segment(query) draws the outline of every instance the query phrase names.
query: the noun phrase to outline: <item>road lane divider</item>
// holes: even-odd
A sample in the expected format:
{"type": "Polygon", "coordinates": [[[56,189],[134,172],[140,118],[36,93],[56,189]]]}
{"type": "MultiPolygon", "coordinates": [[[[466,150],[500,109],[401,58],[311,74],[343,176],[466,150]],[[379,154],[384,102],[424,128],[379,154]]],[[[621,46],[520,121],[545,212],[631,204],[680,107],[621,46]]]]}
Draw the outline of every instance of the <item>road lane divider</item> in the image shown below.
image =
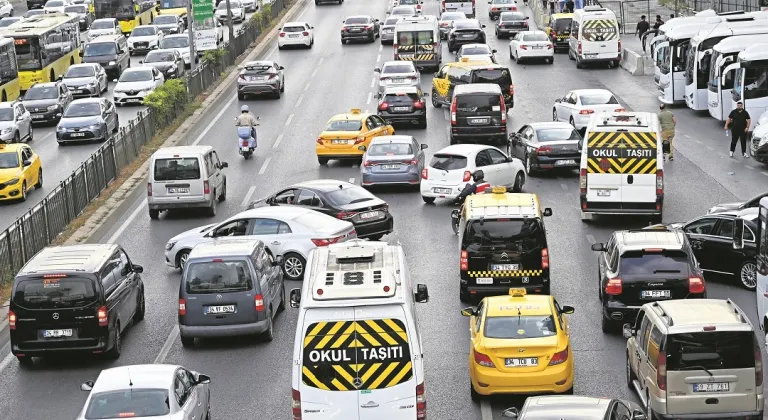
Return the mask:
{"type": "Polygon", "coordinates": [[[373,95],[373,93],[372,92],[368,92],[368,94],[366,102],[367,105],[371,103],[373,95]]]}
{"type": "Polygon", "coordinates": [[[285,135],[281,134],[276,138],[276,140],[273,145],[272,148],[275,149],[279,146],[280,143],[283,138],[283,136],[285,135]]]}
{"type": "Polygon", "coordinates": [[[256,187],[255,185],[250,187],[241,204],[241,207],[246,207],[250,201],[251,197],[255,191],[256,187]]]}
{"type": "Polygon", "coordinates": [[[291,113],[293,114],[290,114],[285,123],[285,126],[289,126],[290,125],[293,118],[295,114],[291,113]]]}
{"type": "Polygon", "coordinates": [[[301,104],[304,98],[304,96],[305,95],[301,94],[297,101],[295,105],[296,108],[300,107],[301,104]]]}
{"type": "Polygon", "coordinates": [[[266,171],[271,161],[271,157],[267,157],[265,161],[260,169],[258,173],[259,175],[263,175],[266,171]]]}

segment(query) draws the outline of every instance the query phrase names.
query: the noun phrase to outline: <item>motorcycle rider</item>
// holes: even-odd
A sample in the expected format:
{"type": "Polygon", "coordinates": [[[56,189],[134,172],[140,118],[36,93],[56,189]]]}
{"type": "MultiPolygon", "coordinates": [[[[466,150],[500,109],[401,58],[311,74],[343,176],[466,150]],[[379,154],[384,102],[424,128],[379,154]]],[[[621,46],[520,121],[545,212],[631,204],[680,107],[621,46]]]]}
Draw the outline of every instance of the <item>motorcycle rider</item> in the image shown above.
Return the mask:
{"type": "Polygon", "coordinates": [[[250,127],[252,132],[253,139],[256,139],[256,129],[255,127],[260,125],[256,117],[249,113],[249,108],[246,104],[241,107],[241,113],[236,119],[236,127],[250,127]]]}
{"type": "Polygon", "coordinates": [[[459,204],[463,204],[464,201],[469,195],[474,194],[482,193],[490,187],[490,183],[486,182],[484,178],[484,172],[481,170],[476,170],[472,175],[474,183],[466,185],[455,201],[459,204]]]}

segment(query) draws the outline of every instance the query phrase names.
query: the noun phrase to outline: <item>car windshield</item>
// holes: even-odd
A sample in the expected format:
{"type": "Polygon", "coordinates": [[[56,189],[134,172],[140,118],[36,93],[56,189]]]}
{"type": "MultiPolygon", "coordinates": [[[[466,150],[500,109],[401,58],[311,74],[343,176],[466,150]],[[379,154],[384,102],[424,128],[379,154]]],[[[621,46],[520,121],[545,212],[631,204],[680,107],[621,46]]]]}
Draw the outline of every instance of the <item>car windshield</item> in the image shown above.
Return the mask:
{"type": "Polygon", "coordinates": [[[526,42],[548,41],[546,34],[542,33],[537,33],[533,34],[524,34],[523,37],[523,41],[526,42]]]}
{"type": "Polygon", "coordinates": [[[664,250],[660,252],[655,251],[638,250],[640,251],[628,251],[621,255],[619,266],[620,273],[623,275],[645,275],[651,273],[655,274],[660,273],[688,273],[688,258],[685,252],[680,250],[664,250]]]}
{"type": "Polygon", "coordinates": [[[580,136],[576,130],[571,128],[549,128],[543,129],[536,130],[536,134],[537,138],[540,143],[552,142],[570,140],[579,140],[580,136]]]}
{"type": "Polygon", "coordinates": [[[382,74],[405,73],[410,73],[414,72],[414,68],[412,65],[402,64],[386,64],[381,70],[382,74]]]}
{"type": "MultiPolygon", "coordinates": [[[[18,154],[15,152],[5,152],[0,154],[0,169],[4,169],[19,168],[19,163],[18,154]]],[[[0,110],[0,117],[2,114],[1,110],[0,110]]]]}
{"type": "Polygon", "coordinates": [[[9,26],[21,20],[20,18],[4,18],[0,19],[0,28],[9,26]]]}
{"type": "Polygon", "coordinates": [[[325,196],[330,203],[331,204],[337,206],[344,206],[350,204],[354,204],[376,199],[376,197],[361,187],[357,186],[346,186],[341,189],[336,189],[330,192],[325,196]]]}
{"type": "Polygon", "coordinates": [[[92,23],[92,24],[90,28],[91,30],[96,29],[112,29],[115,27],[113,22],[109,20],[97,20],[92,23]]]}
{"type": "Polygon", "coordinates": [[[64,12],[67,13],[71,13],[86,14],[87,12],[87,6],[79,5],[76,5],[72,6],[68,6],[64,8],[64,12]]]}
{"type": "Polygon", "coordinates": [[[414,153],[413,149],[410,143],[379,143],[371,145],[367,152],[367,156],[381,156],[404,155],[413,155],[414,153]]]}
{"type": "Polygon", "coordinates": [[[525,20],[525,16],[523,13],[519,12],[506,12],[501,14],[500,19],[502,21],[518,21],[525,20]]]}
{"type": "Polygon", "coordinates": [[[360,131],[362,128],[362,122],[358,120],[335,120],[328,123],[324,131],[360,131]]]}
{"type": "Polygon", "coordinates": [[[353,17],[355,18],[350,18],[346,19],[344,23],[348,25],[353,25],[366,24],[369,22],[368,18],[362,17],[353,17]]]}
{"type": "Polygon", "coordinates": [[[457,29],[480,29],[480,25],[479,24],[476,20],[470,19],[466,19],[462,20],[458,20],[454,21],[454,28],[457,29]]]}
{"type": "Polygon", "coordinates": [[[147,63],[166,62],[170,62],[174,61],[174,53],[167,51],[153,51],[146,55],[144,62],[147,63]]]}
{"type": "MultiPolygon", "coordinates": [[[[759,352],[756,348],[753,333],[749,331],[706,331],[700,332],[671,334],[667,336],[665,347],[667,358],[667,371],[684,370],[696,370],[696,368],[704,368],[709,370],[720,369],[750,369],[755,367],[755,352],[759,352]]],[[[648,352],[658,354],[660,348],[650,339],[648,346],[648,352]]]]}
{"type": "Polygon", "coordinates": [[[582,105],[594,105],[615,104],[619,104],[616,98],[610,93],[589,93],[580,95],[580,100],[582,105]]]}
{"type": "Polygon", "coordinates": [[[97,43],[89,42],[85,46],[84,56],[88,57],[93,56],[116,55],[116,44],[113,42],[105,42],[97,43]]]}
{"type": "Polygon", "coordinates": [[[69,105],[66,109],[64,113],[64,117],[71,118],[77,117],[96,116],[101,115],[101,108],[99,103],[91,102],[87,103],[73,103],[69,105]]]}
{"type": "Polygon", "coordinates": [[[72,78],[91,77],[95,76],[95,71],[94,67],[88,66],[73,66],[68,69],[63,78],[72,78]]]}
{"type": "Polygon", "coordinates": [[[462,19],[466,19],[466,15],[464,13],[456,12],[446,12],[441,15],[441,21],[453,21],[462,19]]]}
{"type": "Polygon", "coordinates": [[[520,339],[537,338],[553,336],[557,334],[555,323],[553,316],[550,315],[546,316],[520,316],[486,317],[484,335],[486,338],[509,339],[520,339]]]}
{"type": "Polygon", "coordinates": [[[24,98],[26,100],[28,100],[56,99],[59,95],[59,90],[58,86],[41,86],[37,87],[33,86],[27,92],[24,98]]]}
{"type": "Polygon", "coordinates": [[[390,17],[385,21],[383,25],[386,26],[391,26],[396,24],[400,19],[401,18],[395,17],[390,17]]]}
{"type": "Polygon", "coordinates": [[[435,154],[430,162],[429,166],[436,169],[446,171],[464,169],[467,165],[467,158],[464,156],[453,155],[447,154],[435,154]]]}
{"type": "Polygon", "coordinates": [[[177,20],[176,16],[170,15],[163,15],[157,17],[153,20],[153,24],[176,24],[177,20]]]}
{"type": "Polygon", "coordinates": [[[463,95],[458,95],[454,97],[456,102],[456,112],[461,113],[493,112],[501,110],[501,98],[499,94],[467,94],[463,95]]]}
{"type": "Polygon", "coordinates": [[[163,389],[132,389],[120,390],[92,394],[85,416],[86,419],[111,419],[137,417],[151,417],[168,415],[170,411],[168,391],[163,389]]]}
{"type": "Polygon", "coordinates": [[[50,0],[52,1],[48,1],[45,5],[45,7],[59,7],[64,6],[64,2],[59,0],[50,0]]]}
{"type": "Polygon", "coordinates": [[[489,47],[485,46],[475,46],[471,47],[463,47],[461,51],[462,51],[462,55],[486,55],[491,54],[491,51],[489,47]]]}
{"type": "Polygon", "coordinates": [[[120,77],[118,82],[132,82],[149,81],[153,80],[152,72],[148,70],[144,71],[137,70],[135,71],[124,71],[120,77]]]}
{"type": "Polygon", "coordinates": [[[412,15],[416,14],[416,12],[415,8],[411,6],[406,6],[408,7],[397,7],[392,10],[391,15],[412,15]]]}
{"type": "Polygon", "coordinates": [[[189,47],[189,41],[187,36],[182,37],[170,37],[164,38],[161,42],[161,48],[185,48],[189,47]]]}
{"type": "Polygon", "coordinates": [[[15,289],[13,298],[16,305],[29,309],[46,309],[79,307],[86,306],[95,302],[97,298],[94,280],[75,276],[65,276],[61,277],[57,276],[53,278],[47,278],[43,277],[24,279],[18,282],[15,289]]]}
{"type": "Polygon", "coordinates": [[[131,37],[138,36],[152,36],[156,34],[155,29],[152,27],[138,27],[133,30],[131,34],[131,37]]]}
{"type": "Polygon", "coordinates": [[[191,263],[185,276],[186,288],[187,293],[192,294],[227,293],[249,291],[253,289],[253,283],[249,266],[245,261],[227,261],[223,262],[209,262],[191,263]]]}
{"type": "Polygon", "coordinates": [[[201,174],[199,160],[198,158],[166,158],[155,160],[154,173],[154,181],[185,180],[193,180],[200,179],[201,174]]]}

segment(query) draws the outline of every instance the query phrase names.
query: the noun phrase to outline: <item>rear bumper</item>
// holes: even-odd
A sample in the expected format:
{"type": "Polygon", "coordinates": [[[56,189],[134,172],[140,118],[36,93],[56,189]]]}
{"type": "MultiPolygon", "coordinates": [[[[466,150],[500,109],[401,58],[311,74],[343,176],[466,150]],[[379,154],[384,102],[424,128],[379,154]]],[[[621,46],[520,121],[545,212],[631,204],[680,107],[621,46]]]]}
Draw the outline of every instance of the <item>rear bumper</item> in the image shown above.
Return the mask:
{"type": "Polygon", "coordinates": [[[53,354],[78,353],[102,353],[109,349],[109,334],[87,339],[74,340],[83,343],[75,343],[71,340],[54,339],[50,342],[46,342],[42,347],[37,345],[43,341],[38,342],[30,341],[19,343],[17,339],[14,339],[14,334],[11,334],[11,351],[15,356],[28,357],[40,357],[49,356],[53,354]]]}
{"type": "Polygon", "coordinates": [[[243,94],[251,94],[255,95],[262,94],[277,94],[279,91],[279,83],[274,85],[250,85],[244,84],[242,85],[238,84],[238,93],[243,94]]]}
{"type": "Polygon", "coordinates": [[[527,28],[505,28],[499,27],[498,29],[497,27],[497,32],[501,35],[515,35],[520,32],[526,31],[529,29],[527,28]]]}
{"type": "Polygon", "coordinates": [[[603,304],[602,313],[603,317],[618,323],[629,323],[634,325],[636,318],[641,306],[628,306],[621,302],[609,300],[603,304]]]}
{"type": "Polygon", "coordinates": [[[180,209],[203,208],[210,207],[212,202],[212,198],[210,199],[205,199],[198,201],[175,202],[171,201],[167,202],[162,202],[148,203],[148,208],[151,210],[159,210],[180,209]]]}
{"type": "Polygon", "coordinates": [[[264,333],[269,328],[269,320],[264,320],[246,324],[221,325],[215,326],[194,326],[179,324],[180,336],[184,337],[201,338],[228,337],[235,336],[254,335],[264,333]]]}
{"type": "Polygon", "coordinates": [[[426,111],[421,111],[417,112],[402,114],[396,114],[384,112],[379,112],[379,116],[383,119],[389,124],[406,123],[426,121],[426,111]]]}
{"type": "Polygon", "coordinates": [[[362,180],[361,181],[364,186],[369,185],[400,184],[417,185],[420,181],[420,174],[417,167],[411,167],[409,171],[390,174],[370,173],[362,172],[361,175],[362,180]]]}
{"type": "Polygon", "coordinates": [[[580,195],[580,208],[583,213],[588,214],[619,215],[661,215],[663,212],[663,197],[658,198],[655,202],[636,203],[616,202],[618,203],[600,202],[591,202],[587,201],[585,195],[580,195]]]}
{"type": "Polygon", "coordinates": [[[371,31],[367,31],[355,33],[351,33],[347,32],[341,34],[341,38],[342,40],[365,39],[370,39],[374,37],[374,33],[372,29],[371,31]]]}
{"type": "Polygon", "coordinates": [[[479,366],[470,360],[470,374],[472,385],[477,393],[483,395],[506,394],[534,394],[563,393],[573,388],[574,372],[574,366],[573,357],[569,357],[566,362],[555,366],[549,366],[544,370],[539,372],[519,373],[501,372],[496,368],[479,366]]]}
{"type": "Polygon", "coordinates": [[[356,224],[354,225],[358,238],[364,238],[377,235],[385,235],[390,233],[393,231],[394,223],[394,217],[390,214],[388,212],[385,218],[377,221],[361,224],[356,224]]]}
{"type": "Polygon", "coordinates": [[[577,155],[570,156],[570,155],[550,157],[544,156],[534,155],[531,160],[531,164],[534,169],[541,170],[547,170],[563,168],[572,169],[579,168],[581,156],[577,155]],[[557,164],[558,161],[567,161],[572,160],[576,163],[568,164],[557,164]]]}
{"type": "Polygon", "coordinates": [[[621,58],[621,55],[601,57],[598,54],[594,57],[589,57],[582,55],[577,55],[577,59],[582,63],[600,63],[615,62],[619,62],[621,58]]]}
{"type": "Polygon", "coordinates": [[[451,127],[451,137],[457,140],[470,140],[468,139],[477,140],[488,140],[489,143],[500,144],[506,144],[508,136],[506,126],[492,126],[490,127],[478,128],[460,127],[462,128],[451,127]]]}
{"type": "Polygon", "coordinates": [[[477,297],[499,295],[504,295],[508,294],[510,288],[525,288],[527,293],[531,294],[546,293],[544,289],[548,288],[550,284],[549,273],[539,276],[529,276],[529,283],[520,284],[520,277],[500,278],[494,278],[494,280],[500,280],[501,284],[487,285],[468,285],[468,275],[464,272],[460,272],[460,288],[467,291],[471,295],[477,297]]]}
{"type": "Polygon", "coordinates": [[[699,420],[700,419],[716,419],[720,420],[722,419],[759,420],[763,420],[763,410],[757,411],[742,412],[728,413],[698,414],[680,414],[666,415],[655,412],[654,413],[657,418],[672,420],[681,419],[699,420]]]}

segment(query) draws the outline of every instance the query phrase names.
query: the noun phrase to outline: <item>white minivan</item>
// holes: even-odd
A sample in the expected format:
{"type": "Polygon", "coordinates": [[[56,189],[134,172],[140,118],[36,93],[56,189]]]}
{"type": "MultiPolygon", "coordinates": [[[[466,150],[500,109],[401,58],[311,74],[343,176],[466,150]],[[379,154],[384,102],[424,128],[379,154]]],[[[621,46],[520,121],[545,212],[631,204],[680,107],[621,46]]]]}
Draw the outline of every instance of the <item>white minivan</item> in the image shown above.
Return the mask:
{"type": "Polygon", "coordinates": [[[205,208],[210,217],[216,216],[217,203],[226,200],[226,178],[221,169],[228,167],[228,163],[220,161],[216,151],[210,146],[178,146],[158,149],[151,157],[147,188],[147,198],[150,218],[154,220],[158,219],[160,211],[175,209],[205,208]]]}
{"type": "Polygon", "coordinates": [[[575,60],[577,68],[582,69],[586,63],[606,63],[614,68],[618,68],[621,60],[621,46],[620,33],[616,16],[613,11],[597,6],[588,6],[575,11],[571,24],[568,55],[571,60],[575,60]]]}

